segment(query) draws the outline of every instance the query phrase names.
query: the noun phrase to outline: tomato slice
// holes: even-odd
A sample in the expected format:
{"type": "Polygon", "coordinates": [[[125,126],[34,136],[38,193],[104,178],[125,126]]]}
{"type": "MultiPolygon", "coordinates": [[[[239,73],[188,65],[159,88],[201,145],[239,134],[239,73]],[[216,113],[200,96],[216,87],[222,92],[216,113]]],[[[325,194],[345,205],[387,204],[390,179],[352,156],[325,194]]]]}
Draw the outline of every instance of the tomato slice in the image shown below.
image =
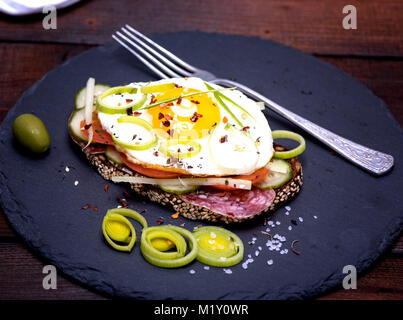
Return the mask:
{"type": "MultiPolygon", "coordinates": [[[[232,178],[247,180],[250,180],[253,184],[257,183],[262,180],[266,177],[270,170],[268,168],[264,167],[263,167],[248,175],[244,175],[234,176],[232,178]]],[[[228,185],[229,186],[216,185],[214,186],[210,186],[213,188],[223,190],[238,190],[238,189],[228,185]]]]}
{"type": "MultiPolygon", "coordinates": [[[[113,139],[112,138],[108,132],[103,129],[99,119],[94,119],[91,126],[93,129],[93,137],[92,142],[97,143],[99,143],[107,145],[114,145],[113,139]]],[[[89,134],[89,129],[84,129],[84,120],[82,120],[80,125],[82,129],[81,130],[88,140],[89,134]]]]}
{"type": "Polygon", "coordinates": [[[132,163],[128,161],[126,156],[122,153],[121,154],[122,160],[125,165],[131,169],[145,176],[149,177],[162,179],[166,178],[176,178],[180,176],[182,175],[180,173],[170,172],[154,169],[147,168],[142,166],[141,165],[132,163]]]}
{"type": "Polygon", "coordinates": [[[264,167],[257,170],[251,174],[249,175],[242,175],[236,176],[236,178],[241,179],[247,180],[251,180],[252,184],[253,184],[257,183],[265,178],[268,174],[270,170],[268,168],[264,167]]]}

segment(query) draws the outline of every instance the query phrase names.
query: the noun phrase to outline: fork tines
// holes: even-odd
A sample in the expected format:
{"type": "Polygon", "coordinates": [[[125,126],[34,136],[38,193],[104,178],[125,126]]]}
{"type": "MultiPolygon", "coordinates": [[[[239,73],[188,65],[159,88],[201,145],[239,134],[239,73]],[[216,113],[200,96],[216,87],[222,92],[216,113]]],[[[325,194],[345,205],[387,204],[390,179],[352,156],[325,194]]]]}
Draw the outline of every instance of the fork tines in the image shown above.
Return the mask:
{"type": "Polygon", "coordinates": [[[123,32],[117,31],[111,37],[134,55],[143,63],[159,76],[164,79],[168,78],[192,76],[196,72],[196,68],[187,63],[176,56],[138,31],[126,24],[121,30],[123,32]]]}

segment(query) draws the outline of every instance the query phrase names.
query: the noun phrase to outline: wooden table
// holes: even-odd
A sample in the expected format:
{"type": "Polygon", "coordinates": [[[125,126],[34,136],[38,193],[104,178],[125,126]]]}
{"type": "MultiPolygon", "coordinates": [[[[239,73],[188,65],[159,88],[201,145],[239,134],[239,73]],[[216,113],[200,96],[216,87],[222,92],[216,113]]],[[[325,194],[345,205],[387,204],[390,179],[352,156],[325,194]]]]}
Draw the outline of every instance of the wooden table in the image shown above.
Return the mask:
{"type": "MultiPolygon", "coordinates": [[[[0,123],[23,92],[50,70],[72,57],[88,49],[111,41],[110,35],[119,27],[128,23],[146,34],[193,30],[253,36],[280,42],[307,52],[349,73],[368,87],[388,104],[392,113],[402,126],[403,118],[403,0],[370,0],[354,1],[357,11],[358,22],[356,30],[346,30],[342,28],[343,8],[349,2],[336,0],[270,0],[205,0],[201,1],[155,0],[142,1],[128,0],[116,1],[98,0],[82,2],[57,12],[57,30],[44,30],[42,24],[43,14],[26,17],[10,17],[0,14],[0,123]]],[[[44,290],[42,286],[43,274],[42,269],[46,262],[32,254],[23,242],[10,227],[2,211],[0,217],[0,299],[104,299],[106,298],[79,285],[73,280],[58,274],[57,290],[44,290]]],[[[358,280],[358,290],[345,290],[337,288],[320,299],[403,299],[403,236],[358,280]]]]}

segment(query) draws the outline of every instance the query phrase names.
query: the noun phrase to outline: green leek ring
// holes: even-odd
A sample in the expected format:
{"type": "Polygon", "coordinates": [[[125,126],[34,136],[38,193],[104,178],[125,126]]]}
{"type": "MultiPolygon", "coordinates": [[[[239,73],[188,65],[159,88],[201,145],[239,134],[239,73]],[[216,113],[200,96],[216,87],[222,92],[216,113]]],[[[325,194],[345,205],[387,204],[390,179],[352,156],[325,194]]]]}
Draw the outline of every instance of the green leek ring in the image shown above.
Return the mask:
{"type": "Polygon", "coordinates": [[[156,258],[163,260],[170,260],[183,257],[186,253],[187,245],[185,239],[181,235],[176,232],[169,229],[163,228],[152,229],[148,228],[145,232],[144,238],[142,233],[142,241],[141,245],[144,246],[144,250],[148,253],[156,258]],[[174,244],[176,248],[176,252],[163,252],[159,250],[152,246],[152,240],[157,238],[163,238],[169,240],[174,244]]]}
{"type": "Polygon", "coordinates": [[[276,131],[272,131],[272,136],[273,140],[278,139],[289,139],[297,141],[299,144],[297,147],[291,150],[285,151],[276,151],[274,154],[274,158],[281,159],[289,159],[297,156],[303,153],[306,147],[306,143],[304,138],[300,135],[296,133],[290,131],[284,130],[274,130],[276,131]]]}
{"type": "Polygon", "coordinates": [[[154,265],[159,267],[166,268],[174,268],[183,266],[193,261],[197,257],[198,249],[197,242],[195,238],[192,233],[185,229],[177,226],[167,225],[169,226],[160,226],[143,229],[141,240],[141,251],[145,260],[154,265]],[[183,237],[186,237],[189,241],[189,247],[192,249],[184,256],[179,258],[168,260],[159,259],[153,255],[151,250],[149,250],[149,243],[145,241],[147,237],[150,232],[155,232],[155,230],[163,230],[168,229],[177,233],[183,237]]]}
{"type": "Polygon", "coordinates": [[[203,251],[207,254],[214,256],[229,258],[237,253],[237,247],[234,242],[232,235],[231,235],[226,232],[222,232],[221,228],[216,228],[212,229],[208,228],[206,229],[202,228],[202,230],[198,232],[194,232],[195,237],[198,242],[199,249],[203,251]],[[220,236],[222,238],[226,238],[225,240],[229,242],[229,245],[224,247],[217,250],[212,248],[217,246],[216,240],[220,240],[220,236]],[[205,245],[205,240],[208,240],[208,246],[205,245]],[[214,237],[212,236],[214,233],[214,237]]]}
{"type": "Polygon", "coordinates": [[[228,230],[218,227],[209,226],[205,227],[202,227],[194,231],[193,234],[197,241],[207,232],[211,233],[212,232],[217,234],[218,233],[222,235],[229,236],[234,242],[235,250],[233,255],[221,254],[216,254],[199,245],[199,249],[197,257],[198,261],[205,264],[216,267],[229,267],[237,264],[242,261],[244,254],[244,246],[242,240],[235,234],[228,230]]]}
{"type": "MultiPolygon", "coordinates": [[[[132,249],[136,241],[136,234],[133,226],[127,218],[118,214],[109,214],[107,213],[104,218],[103,221],[102,228],[103,234],[108,243],[115,249],[119,251],[125,251],[130,252],[132,249]],[[110,236],[107,231],[107,225],[110,220],[111,219],[124,223],[130,229],[131,235],[130,239],[126,239],[129,240],[127,245],[120,245],[116,243],[115,242],[110,236]]],[[[116,238],[115,235],[111,235],[115,238],[116,238]]],[[[128,241],[124,241],[122,242],[126,242],[128,241]]]]}
{"type": "Polygon", "coordinates": [[[108,214],[107,220],[105,224],[105,230],[108,235],[112,240],[125,243],[129,243],[131,238],[130,235],[131,232],[128,221],[127,219],[118,214],[108,214]],[[120,228],[116,229],[116,225],[123,225],[125,228],[124,227],[120,226],[120,228]]]}
{"type": "Polygon", "coordinates": [[[107,211],[107,212],[103,220],[102,227],[103,234],[108,243],[115,249],[121,251],[131,251],[136,241],[136,233],[134,228],[130,221],[126,217],[132,218],[141,224],[143,228],[147,228],[148,225],[146,219],[139,213],[133,210],[125,208],[115,208],[107,211]],[[113,231],[107,224],[111,221],[116,221],[122,223],[127,226],[130,230],[130,236],[127,236],[125,232],[125,234],[119,234],[113,231]],[[116,241],[129,243],[126,246],[120,245],[114,242],[116,241]]]}
{"type": "Polygon", "coordinates": [[[144,105],[147,99],[147,95],[143,94],[139,100],[128,104],[122,107],[117,107],[109,105],[103,102],[106,97],[118,93],[137,93],[138,89],[131,87],[126,87],[114,87],[109,89],[105,91],[97,97],[97,101],[96,103],[97,109],[101,112],[109,114],[113,114],[126,113],[128,108],[132,108],[132,110],[138,109],[144,105]]]}
{"type": "Polygon", "coordinates": [[[160,251],[167,251],[175,247],[174,243],[169,240],[162,238],[156,238],[152,240],[151,241],[151,245],[156,249],[160,251]]]}
{"type": "Polygon", "coordinates": [[[158,140],[153,128],[148,122],[143,119],[132,116],[124,116],[117,119],[118,123],[130,123],[141,126],[151,133],[153,137],[150,141],[139,144],[133,144],[125,142],[122,141],[117,138],[116,138],[114,134],[111,135],[114,142],[122,147],[129,149],[138,151],[142,151],[147,150],[157,145],[158,140]]]}
{"type": "Polygon", "coordinates": [[[133,219],[141,224],[143,228],[147,228],[148,226],[148,224],[146,220],[143,215],[134,210],[126,208],[114,208],[108,210],[107,213],[116,213],[133,219]]]}

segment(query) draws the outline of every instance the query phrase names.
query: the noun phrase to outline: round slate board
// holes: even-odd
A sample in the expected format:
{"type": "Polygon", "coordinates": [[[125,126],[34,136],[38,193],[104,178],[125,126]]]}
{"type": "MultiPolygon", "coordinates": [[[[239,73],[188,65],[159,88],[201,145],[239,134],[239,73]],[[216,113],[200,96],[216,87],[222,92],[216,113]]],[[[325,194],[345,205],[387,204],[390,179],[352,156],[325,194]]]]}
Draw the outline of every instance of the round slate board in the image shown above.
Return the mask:
{"type": "MultiPolygon", "coordinates": [[[[238,80],[295,112],[354,141],[393,155],[396,161],[395,167],[387,176],[375,177],[367,174],[306,135],[308,150],[300,157],[304,172],[304,185],[300,194],[285,208],[279,209],[271,218],[274,226],[264,225],[261,219],[247,224],[228,227],[243,239],[246,248],[245,263],[249,254],[253,262],[228,269],[211,268],[207,271],[201,263],[195,262],[183,268],[171,270],[154,267],[142,258],[137,244],[131,253],[116,252],[107,245],[101,233],[101,223],[106,210],[119,205],[115,198],[122,197],[123,185],[111,185],[108,193],[104,191],[105,182],[87,162],[77,147],[71,142],[67,132],[67,120],[72,109],[76,93],[91,75],[98,83],[119,84],[154,79],[145,67],[125,50],[113,44],[90,50],[72,59],[49,73],[27,91],[8,114],[1,127],[0,140],[1,167],[0,180],[2,207],[12,225],[33,250],[64,273],[97,290],[115,296],[151,299],[270,299],[303,298],[319,294],[343,282],[343,265],[353,265],[360,271],[364,270],[393,242],[402,228],[402,168],[400,163],[403,143],[402,131],[389,112],[386,105],[365,87],[343,72],[304,53],[279,44],[254,38],[189,32],[152,36],[155,40],[199,67],[212,71],[220,77],[238,80]],[[11,130],[12,121],[20,114],[33,112],[44,121],[52,137],[51,151],[45,156],[33,159],[20,150],[13,140],[11,130]],[[279,239],[278,251],[265,245],[269,237],[262,230],[279,239]],[[293,240],[300,240],[295,246],[301,254],[297,255],[289,248],[293,240]],[[98,211],[80,209],[87,203],[97,206],[98,211]]],[[[145,215],[152,226],[162,217],[165,223],[183,224],[189,231],[201,223],[183,219],[172,220],[170,210],[134,195],[128,207],[139,210],[147,209],[145,215]]],[[[269,111],[265,111],[272,129],[298,130],[269,111]]]]}

